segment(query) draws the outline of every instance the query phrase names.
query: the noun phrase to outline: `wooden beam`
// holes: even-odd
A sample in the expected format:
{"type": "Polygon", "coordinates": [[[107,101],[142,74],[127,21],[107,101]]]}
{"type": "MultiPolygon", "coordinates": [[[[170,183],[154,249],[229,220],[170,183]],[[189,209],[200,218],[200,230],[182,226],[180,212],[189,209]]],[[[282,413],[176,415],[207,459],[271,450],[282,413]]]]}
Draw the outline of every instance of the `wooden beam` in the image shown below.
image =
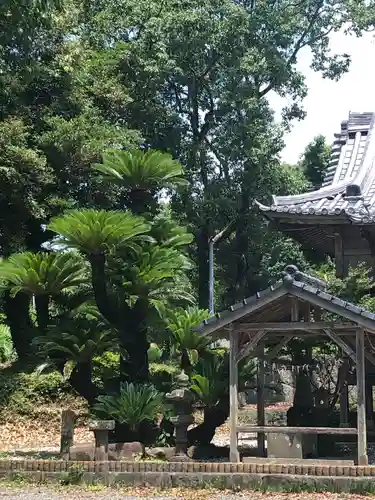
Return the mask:
{"type": "MultiPolygon", "coordinates": [[[[265,363],[263,358],[264,356],[264,344],[263,347],[263,356],[258,359],[257,387],[257,422],[258,426],[265,426],[265,396],[264,392],[265,374],[265,363]]],[[[265,434],[260,432],[257,436],[258,453],[262,457],[264,457],[266,453],[265,444],[265,434]]]]}
{"type": "Polygon", "coordinates": [[[325,311],[330,312],[344,318],[348,321],[350,321],[362,328],[375,333],[375,321],[348,308],[344,308],[341,304],[337,304],[332,300],[328,300],[317,293],[309,292],[308,287],[302,288],[293,287],[293,294],[303,300],[309,301],[313,305],[323,308],[325,311]]]}
{"type": "Polygon", "coordinates": [[[357,435],[357,428],[335,428],[327,427],[329,428],[321,427],[297,427],[275,426],[237,426],[236,433],[247,433],[252,434],[260,432],[269,433],[294,434],[303,434],[310,435],[315,434],[338,435],[357,435]]]}
{"type": "Polygon", "coordinates": [[[294,338],[292,335],[288,335],[283,338],[277,345],[270,350],[265,358],[268,361],[270,361],[276,357],[283,348],[284,347],[294,338]]]}
{"type": "Polygon", "coordinates": [[[310,322],[311,320],[311,307],[310,303],[306,302],[304,305],[303,312],[303,318],[305,322],[310,322]]]}
{"type": "Polygon", "coordinates": [[[298,322],[299,320],[299,302],[297,298],[293,296],[292,298],[291,296],[291,321],[294,322],[298,322]]]}
{"type": "Polygon", "coordinates": [[[356,355],[354,351],[349,347],[347,343],[346,343],[339,337],[330,329],[329,330],[328,328],[323,330],[330,339],[337,345],[356,363],[356,355]]]}
{"type": "Polygon", "coordinates": [[[364,332],[362,328],[358,328],[356,336],[356,349],[357,361],[356,365],[357,381],[357,417],[358,439],[358,465],[368,465],[367,444],[366,414],[365,377],[364,332]]]}
{"type": "MultiPolygon", "coordinates": [[[[238,353],[236,359],[237,363],[249,355],[252,350],[257,346],[261,339],[265,336],[267,332],[265,330],[261,330],[261,331],[256,332],[252,338],[249,341],[238,353]]],[[[234,333],[233,331],[233,335],[237,335],[234,333]]]]}
{"type": "Polygon", "coordinates": [[[240,460],[238,449],[238,439],[236,430],[238,415],[238,365],[237,361],[238,341],[238,336],[233,333],[235,332],[230,332],[229,368],[230,374],[229,373],[230,383],[229,393],[230,399],[230,462],[239,462],[240,460]]]}
{"type": "MultiPolygon", "coordinates": [[[[374,367],[375,365],[375,358],[365,347],[365,357],[374,367]]],[[[346,342],[350,343],[352,346],[353,348],[356,343],[356,341],[351,339],[353,338],[351,337],[346,339],[346,342]]]]}
{"type": "Polygon", "coordinates": [[[340,384],[339,388],[340,392],[339,398],[340,408],[340,427],[348,427],[349,413],[349,405],[348,384],[349,362],[348,358],[344,357],[343,362],[339,369],[339,375],[338,373],[340,384]]]}
{"type": "Polygon", "coordinates": [[[262,330],[266,330],[269,332],[275,332],[296,331],[300,330],[311,331],[322,330],[329,327],[333,331],[339,331],[341,330],[346,331],[351,329],[353,334],[358,327],[358,326],[351,323],[344,323],[340,324],[328,322],[271,322],[269,323],[238,323],[233,325],[234,331],[239,332],[237,331],[248,332],[262,330]]]}

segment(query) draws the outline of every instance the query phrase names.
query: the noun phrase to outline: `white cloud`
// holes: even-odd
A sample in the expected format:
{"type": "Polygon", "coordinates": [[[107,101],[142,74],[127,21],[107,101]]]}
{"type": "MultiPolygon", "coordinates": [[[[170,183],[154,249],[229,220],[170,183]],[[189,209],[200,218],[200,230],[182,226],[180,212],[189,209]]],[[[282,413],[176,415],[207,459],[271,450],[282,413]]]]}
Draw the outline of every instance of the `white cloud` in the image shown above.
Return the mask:
{"type": "MultiPolygon", "coordinates": [[[[298,63],[298,69],[305,74],[309,92],[303,104],[308,115],[303,121],[295,123],[293,129],[285,138],[286,146],[282,155],[283,160],[289,163],[295,163],[308,143],[318,134],[324,134],[330,143],[333,139],[333,134],[340,131],[340,122],[347,118],[349,111],[361,112],[375,111],[375,46],[373,34],[365,34],[361,39],[339,33],[332,36],[331,45],[333,53],[349,53],[352,59],[350,71],[337,82],[324,79],[317,73],[310,69],[311,54],[307,51],[303,52],[298,63]]],[[[270,98],[270,102],[278,117],[284,101],[273,94],[270,98]]]]}

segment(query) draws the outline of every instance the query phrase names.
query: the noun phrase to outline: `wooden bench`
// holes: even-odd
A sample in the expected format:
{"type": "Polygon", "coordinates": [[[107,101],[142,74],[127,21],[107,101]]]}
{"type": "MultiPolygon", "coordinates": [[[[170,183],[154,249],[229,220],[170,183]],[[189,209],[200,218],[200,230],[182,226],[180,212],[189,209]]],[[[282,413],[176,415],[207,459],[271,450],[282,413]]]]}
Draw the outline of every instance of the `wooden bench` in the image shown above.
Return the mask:
{"type": "MultiPolygon", "coordinates": [[[[357,435],[357,428],[314,427],[298,427],[276,426],[236,426],[237,438],[239,434],[251,434],[258,433],[267,434],[267,454],[269,458],[289,458],[302,459],[316,454],[317,444],[316,435],[357,435]]],[[[246,440],[251,438],[246,438],[240,438],[246,440]]]]}

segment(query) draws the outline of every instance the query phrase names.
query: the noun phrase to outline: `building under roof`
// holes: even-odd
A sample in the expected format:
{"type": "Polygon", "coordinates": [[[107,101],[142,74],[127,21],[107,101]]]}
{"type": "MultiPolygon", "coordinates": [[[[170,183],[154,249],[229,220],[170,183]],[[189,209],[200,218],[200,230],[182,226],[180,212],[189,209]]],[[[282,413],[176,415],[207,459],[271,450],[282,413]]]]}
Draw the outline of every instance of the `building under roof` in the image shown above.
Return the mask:
{"type": "Polygon", "coordinates": [[[272,196],[272,205],[266,206],[257,202],[262,213],[282,231],[302,243],[304,247],[336,257],[338,275],[346,275],[349,264],[354,265],[366,260],[372,267],[375,253],[375,139],[374,127],[375,113],[350,113],[348,119],[341,123],[341,132],[335,135],[330,162],[322,186],[317,190],[291,196],[272,196]]]}

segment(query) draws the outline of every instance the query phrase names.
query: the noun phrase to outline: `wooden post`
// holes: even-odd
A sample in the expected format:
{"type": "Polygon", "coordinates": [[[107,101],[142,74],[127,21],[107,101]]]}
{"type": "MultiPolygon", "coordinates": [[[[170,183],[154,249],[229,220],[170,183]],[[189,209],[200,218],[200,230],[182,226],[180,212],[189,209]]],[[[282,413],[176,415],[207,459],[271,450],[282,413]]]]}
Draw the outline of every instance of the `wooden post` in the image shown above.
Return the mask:
{"type": "Polygon", "coordinates": [[[343,242],[340,232],[336,232],[334,235],[334,248],[335,252],[336,276],[340,278],[344,277],[345,273],[344,266],[343,242]]]}
{"type": "Polygon", "coordinates": [[[373,389],[372,382],[368,382],[367,384],[366,382],[366,412],[367,426],[369,430],[373,430],[374,428],[374,422],[373,415],[374,411],[373,398],[373,389]]]}
{"type": "Polygon", "coordinates": [[[339,398],[340,402],[340,427],[349,427],[349,422],[348,424],[349,416],[349,408],[348,385],[348,381],[347,379],[349,367],[349,361],[347,357],[344,357],[342,367],[341,365],[339,373],[340,381],[340,394],[339,398]]]}
{"type": "Polygon", "coordinates": [[[356,364],[357,384],[357,421],[358,443],[358,465],[368,465],[367,446],[366,412],[365,381],[365,365],[364,342],[364,332],[362,328],[358,328],[356,335],[356,354],[357,360],[356,364]]]}
{"type": "Polygon", "coordinates": [[[230,356],[229,360],[230,378],[229,382],[230,382],[229,394],[230,398],[230,462],[239,462],[240,460],[238,449],[237,423],[238,417],[238,364],[237,360],[238,350],[238,335],[233,331],[229,331],[230,345],[230,356]]]}
{"type": "MultiPolygon", "coordinates": [[[[257,394],[257,426],[265,426],[265,397],[264,391],[265,373],[264,350],[264,344],[258,347],[262,347],[262,351],[258,359],[257,394]]],[[[264,457],[266,452],[265,447],[265,434],[261,432],[258,432],[257,437],[258,453],[259,451],[260,456],[264,457]]]]}
{"type": "Polygon", "coordinates": [[[70,449],[73,445],[74,435],[74,430],[76,418],[76,414],[71,410],[63,410],[61,414],[61,430],[60,451],[60,455],[63,460],[69,460],[69,455],[70,449]]]}

